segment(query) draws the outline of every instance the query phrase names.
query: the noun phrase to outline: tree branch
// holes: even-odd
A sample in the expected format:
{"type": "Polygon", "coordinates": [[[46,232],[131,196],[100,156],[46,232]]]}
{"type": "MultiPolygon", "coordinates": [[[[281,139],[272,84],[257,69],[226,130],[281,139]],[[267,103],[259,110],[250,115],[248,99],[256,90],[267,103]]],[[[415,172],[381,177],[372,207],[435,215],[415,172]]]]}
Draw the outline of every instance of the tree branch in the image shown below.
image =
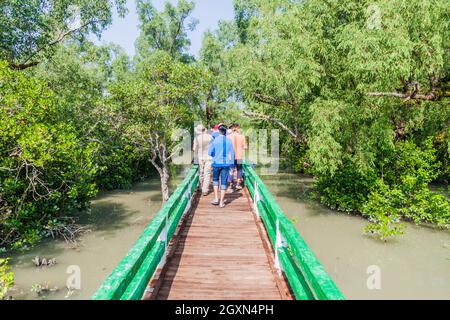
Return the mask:
{"type": "Polygon", "coordinates": [[[88,26],[93,23],[98,23],[104,20],[91,20],[77,28],[69,30],[65,32],[61,32],[57,38],[50,42],[38,48],[34,51],[29,54],[23,61],[17,64],[15,63],[10,63],[9,65],[11,69],[18,70],[23,70],[37,65],[41,62],[37,61],[28,62],[43,50],[49,47],[51,47],[63,41],[65,38],[74,33],[80,31],[88,26]]]}
{"type": "Polygon", "coordinates": [[[288,101],[276,98],[266,95],[258,93],[254,92],[256,93],[253,93],[254,98],[258,100],[260,102],[276,106],[283,106],[296,107],[296,106],[295,102],[291,101],[288,101]]]}
{"type": "Polygon", "coordinates": [[[425,94],[413,94],[393,92],[371,92],[366,95],[373,97],[395,97],[404,99],[405,101],[412,100],[422,100],[431,101],[436,99],[437,97],[436,92],[432,92],[428,94],[424,95],[425,94]]]}
{"type": "Polygon", "coordinates": [[[272,122],[276,124],[286,131],[286,132],[298,142],[304,144],[308,143],[307,142],[306,138],[293,131],[285,124],[280,120],[263,114],[248,111],[244,111],[245,116],[253,118],[267,121],[272,122]]]}
{"type": "MultiPolygon", "coordinates": [[[[435,76],[430,74],[429,78],[430,92],[426,94],[419,94],[420,89],[420,85],[416,82],[413,83],[409,82],[405,82],[405,92],[410,85],[414,84],[414,90],[408,93],[390,92],[370,92],[366,95],[374,97],[391,97],[402,98],[405,102],[411,100],[416,100],[433,101],[439,98],[437,91],[437,86],[440,80],[435,76]]],[[[444,94],[443,96],[445,97],[448,95],[444,94]]]]}
{"type": "Polygon", "coordinates": [[[172,40],[171,46],[169,50],[170,54],[173,56],[175,55],[176,43],[178,38],[181,33],[182,27],[186,18],[185,15],[183,15],[179,18],[181,19],[178,21],[177,29],[172,40]]]}
{"type": "Polygon", "coordinates": [[[35,61],[33,62],[24,64],[20,64],[10,63],[9,66],[11,69],[21,71],[19,70],[24,70],[28,68],[33,67],[39,64],[39,62],[35,61]]]}

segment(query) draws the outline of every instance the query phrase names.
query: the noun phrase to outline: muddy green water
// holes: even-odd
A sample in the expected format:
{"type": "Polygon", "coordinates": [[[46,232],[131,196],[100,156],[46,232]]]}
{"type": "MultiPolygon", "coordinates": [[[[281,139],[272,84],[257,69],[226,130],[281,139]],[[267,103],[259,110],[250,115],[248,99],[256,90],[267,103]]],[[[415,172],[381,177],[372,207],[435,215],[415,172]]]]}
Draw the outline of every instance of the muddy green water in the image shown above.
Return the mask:
{"type": "Polygon", "coordinates": [[[290,174],[281,174],[275,177],[261,177],[275,196],[286,215],[295,225],[314,253],[346,297],[350,299],[450,299],[450,232],[408,224],[404,235],[394,240],[387,242],[376,241],[363,235],[363,229],[367,222],[363,218],[329,210],[314,201],[308,201],[308,193],[313,182],[313,178],[290,174]],[[380,272],[381,289],[368,289],[367,282],[369,277],[368,268],[372,266],[376,266],[380,272]]]}
{"type": "MultiPolygon", "coordinates": [[[[348,299],[450,299],[450,233],[429,228],[408,225],[405,235],[387,243],[375,241],[362,235],[362,231],[366,221],[362,218],[334,212],[308,200],[307,194],[312,182],[312,178],[291,174],[280,174],[276,176],[265,176],[263,179],[275,196],[288,217],[294,222],[301,234],[343,293],[348,299]],[[377,266],[380,271],[381,289],[370,290],[367,286],[368,273],[366,269],[370,266],[377,266]]],[[[79,248],[71,249],[62,241],[48,241],[25,253],[17,253],[12,256],[11,264],[15,273],[16,283],[15,289],[10,293],[15,299],[89,299],[107,276],[123,257],[159,209],[161,204],[160,188],[157,179],[135,185],[130,191],[103,192],[93,203],[91,212],[86,221],[92,231],[81,238],[79,248]],[[74,265],[80,267],[81,275],[81,289],[68,296],[66,286],[67,268],[74,265]],[[36,256],[57,258],[57,265],[50,268],[36,268],[31,260],[36,256]],[[58,291],[46,293],[40,296],[30,290],[34,284],[46,285],[50,288],[58,287],[58,291]]],[[[179,176],[173,183],[179,182],[179,176]]]]}

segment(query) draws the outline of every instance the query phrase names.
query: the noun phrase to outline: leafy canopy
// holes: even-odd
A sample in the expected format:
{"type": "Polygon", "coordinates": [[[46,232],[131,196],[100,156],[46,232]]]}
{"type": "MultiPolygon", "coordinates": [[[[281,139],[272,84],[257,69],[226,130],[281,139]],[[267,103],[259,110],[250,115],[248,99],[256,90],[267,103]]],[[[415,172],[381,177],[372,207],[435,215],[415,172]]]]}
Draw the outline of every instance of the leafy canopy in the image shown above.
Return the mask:
{"type": "MultiPolygon", "coordinates": [[[[408,200],[400,202],[401,211],[387,209],[383,212],[394,222],[397,211],[402,218],[411,218],[417,222],[432,221],[448,225],[448,201],[439,197],[431,197],[425,186],[442,172],[448,172],[448,157],[450,112],[448,98],[449,68],[450,8],[445,0],[425,0],[361,1],[343,0],[319,1],[258,0],[240,1],[235,1],[236,19],[240,41],[224,55],[231,83],[247,104],[246,115],[283,130],[289,156],[294,158],[294,165],[315,174],[323,203],[335,209],[361,212],[377,188],[386,198],[389,193],[380,191],[385,183],[389,192],[397,190],[408,200]],[[429,206],[423,201],[417,203],[416,216],[404,210],[412,201],[407,186],[411,179],[421,179],[422,170],[408,172],[398,157],[415,157],[428,153],[430,139],[439,152],[430,161],[441,168],[435,171],[434,166],[422,166],[429,176],[424,184],[417,184],[417,193],[430,200],[429,206]],[[396,175],[404,177],[400,186],[392,180],[385,180],[389,167],[394,167],[396,175]]],[[[388,229],[378,230],[388,235],[388,229]]]]}
{"type": "Polygon", "coordinates": [[[137,0],[137,10],[140,23],[140,35],[137,41],[138,57],[143,56],[155,50],[160,50],[169,53],[171,57],[185,61],[192,61],[193,59],[187,52],[191,43],[186,32],[195,30],[198,23],[196,19],[188,19],[195,7],[194,1],[179,0],[176,6],[167,1],[163,11],[158,12],[149,0],[137,0]]]}
{"type": "Polygon", "coordinates": [[[68,37],[74,37],[82,41],[90,33],[100,36],[102,31],[112,22],[112,11],[114,7],[122,17],[126,12],[126,0],[9,0],[0,2],[0,60],[7,60],[12,68],[24,69],[37,64],[45,57],[51,55],[55,46],[68,37]]]}

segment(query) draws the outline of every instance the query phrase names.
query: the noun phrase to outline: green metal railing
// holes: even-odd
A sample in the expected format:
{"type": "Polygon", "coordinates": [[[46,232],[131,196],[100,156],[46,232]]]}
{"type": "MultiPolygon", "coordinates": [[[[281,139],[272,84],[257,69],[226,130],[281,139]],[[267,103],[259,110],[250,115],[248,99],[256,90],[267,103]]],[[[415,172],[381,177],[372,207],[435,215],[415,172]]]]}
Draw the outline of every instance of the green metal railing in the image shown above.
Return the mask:
{"type": "Polygon", "coordinates": [[[192,197],[199,181],[198,166],[193,166],[184,180],[146,228],[141,236],[135,243],[126,256],[112,272],[96,293],[92,297],[93,300],[140,300],[144,294],[147,286],[158,267],[162,267],[166,263],[167,247],[179,223],[181,218],[190,208],[192,197]]]}
{"type": "Polygon", "coordinates": [[[244,163],[244,168],[245,182],[248,190],[254,201],[254,208],[258,216],[263,222],[275,253],[275,266],[280,273],[283,271],[297,300],[341,300],[345,299],[323,267],[314,255],[293,225],[286,217],[276,201],[263,182],[253,169],[248,163],[244,163]]]}

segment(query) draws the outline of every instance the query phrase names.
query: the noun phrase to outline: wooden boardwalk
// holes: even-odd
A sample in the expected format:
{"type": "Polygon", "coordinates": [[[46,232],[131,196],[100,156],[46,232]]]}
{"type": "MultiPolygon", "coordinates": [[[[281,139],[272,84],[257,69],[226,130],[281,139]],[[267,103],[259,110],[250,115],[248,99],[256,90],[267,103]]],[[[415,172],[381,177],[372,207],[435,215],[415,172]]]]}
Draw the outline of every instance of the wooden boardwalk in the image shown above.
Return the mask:
{"type": "Polygon", "coordinates": [[[246,188],[241,192],[227,193],[227,206],[223,209],[209,204],[213,199],[213,194],[195,200],[192,209],[185,222],[180,228],[177,238],[172,244],[171,252],[165,267],[150,286],[156,289],[153,294],[147,294],[143,299],[174,300],[180,299],[199,300],[273,300],[290,298],[286,283],[273,270],[273,256],[266,235],[252,212],[246,188]]]}

